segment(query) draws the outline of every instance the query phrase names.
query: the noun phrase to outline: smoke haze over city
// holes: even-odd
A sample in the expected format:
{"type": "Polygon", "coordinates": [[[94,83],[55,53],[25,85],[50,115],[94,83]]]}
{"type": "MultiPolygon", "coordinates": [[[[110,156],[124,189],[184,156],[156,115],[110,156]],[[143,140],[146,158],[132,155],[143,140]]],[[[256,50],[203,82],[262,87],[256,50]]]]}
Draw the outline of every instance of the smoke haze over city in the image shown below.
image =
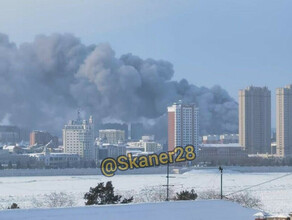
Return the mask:
{"type": "Polygon", "coordinates": [[[0,119],[2,124],[12,124],[31,129],[44,129],[55,133],[59,135],[64,124],[69,120],[76,117],[77,109],[81,109],[83,116],[93,115],[96,123],[116,121],[128,123],[135,122],[143,122],[150,133],[154,133],[161,138],[166,138],[167,122],[167,106],[180,100],[190,103],[196,103],[200,109],[200,126],[202,134],[210,133],[237,132],[238,122],[238,106],[236,101],[223,89],[218,85],[211,88],[199,87],[190,83],[185,79],[178,81],[173,80],[174,70],[172,63],[164,60],[144,59],[130,53],[117,57],[114,50],[109,44],[103,43],[95,45],[84,45],[80,39],[70,34],[37,35],[33,42],[22,43],[18,46],[9,40],[9,35],[0,34],[0,72],[2,76],[0,80],[0,92],[1,102],[0,119]]]}

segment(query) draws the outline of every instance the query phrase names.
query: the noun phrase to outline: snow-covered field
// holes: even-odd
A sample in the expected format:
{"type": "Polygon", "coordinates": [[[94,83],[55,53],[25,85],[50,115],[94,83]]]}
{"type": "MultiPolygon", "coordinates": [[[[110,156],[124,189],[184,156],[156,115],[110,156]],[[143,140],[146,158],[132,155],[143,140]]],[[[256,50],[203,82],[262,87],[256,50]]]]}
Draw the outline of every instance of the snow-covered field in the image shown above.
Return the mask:
{"type": "MultiPolygon", "coordinates": [[[[121,193],[126,192],[134,195],[144,188],[151,186],[160,186],[165,185],[166,181],[165,175],[160,174],[154,175],[117,175],[111,178],[105,177],[100,175],[90,176],[57,176],[35,177],[0,177],[0,205],[5,208],[14,201],[22,208],[30,208],[35,207],[34,198],[40,199],[44,198],[44,195],[53,192],[64,192],[72,195],[78,207],[84,205],[83,194],[88,191],[90,187],[95,186],[99,182],[105,182],[111,180],[116,189],[121,193]]],[[[261,199],[264,206],[264,210],[273,213],[288,213],[292,211],[292,175],[249,190],[249,193],[261,199]]],[[[220,191],[220,176],[219,171],[215,170],[197,170],[182,174],[171,175],[170,183],[175,191],[194,188],[199,193],[203,191],[212,190],[220,191]]],[[[275,172],[271,173],[245,173],[228,170],[225,170],[223,183],[224,187],[224,194],[226,194],[263,182],[285,175],[283,172],[279,173],[275,172]]]]}
{"type": "Polygon", "coordinates": [[[199,220],[215,219],[234,220],[232,219],[245,220],[252,220],[254,219],[253,215],[258,212],[256,210],[244,208],[237,204],[225,201],[217,201],[206,201],[168,202],[144,204],[119,205],[90,207],[86,207],[54,209],[22,210],[8,210],[0,212],[0,219],[5,219],[16,220],[20,219],[25,220],[69,220],[92,219],[98,219],[119,220],[123,219],[132,220],[147,220],[151,219],[156,220],[173,220],[182,219],[186,220],[201,219],[199,220]]]}

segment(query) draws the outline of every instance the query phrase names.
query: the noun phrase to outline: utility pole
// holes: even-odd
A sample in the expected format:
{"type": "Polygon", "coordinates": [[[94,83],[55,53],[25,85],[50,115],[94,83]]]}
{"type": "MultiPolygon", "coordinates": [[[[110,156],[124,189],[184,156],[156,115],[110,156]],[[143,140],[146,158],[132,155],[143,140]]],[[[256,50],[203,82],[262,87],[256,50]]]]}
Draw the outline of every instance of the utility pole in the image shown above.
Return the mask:
{"type": "Polygon", "coordinates": [[[221,173],[221,201],[223,198],[223,167],[219,166],[219,170],[221,173]]]}
{"type": "Polygon", "coordinates": [[[166,186],[166,201],[169,201],[169,195],[170,197],[169,193],[169,190],[170,186],[174,186],[175,185],[171,185],[169,184],[169,180],[170,178],[174,178],[175,177],[171,177],[170,174],[170,165],[168,162],[167,167],[167,175],[166,176],[167,180],[167,184],[162,186],[166,186]]]}
{"type": "Polygon", "coordinates": [[[166,175],[167,181],[167,186],[166,184],[167,190],[167,194],[166,201],[169,201],[169,162],[167,165],[167,177],[166,175]]]}

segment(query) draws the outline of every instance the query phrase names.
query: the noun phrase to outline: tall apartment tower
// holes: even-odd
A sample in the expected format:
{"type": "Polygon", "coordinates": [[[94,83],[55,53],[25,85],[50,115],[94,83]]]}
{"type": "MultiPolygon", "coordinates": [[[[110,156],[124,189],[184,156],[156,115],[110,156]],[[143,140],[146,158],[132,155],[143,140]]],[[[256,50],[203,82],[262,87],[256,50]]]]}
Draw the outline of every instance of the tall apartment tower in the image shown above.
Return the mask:
{"type": "Polygon", "coordinates": [[[244,147],[248,154],[266,153],[270,153],[271,149],[271,94],[270,90],[266,87],[255,87],[251,86],[246,89],[240,90],[239,93],[239,141],[240,145],[244,147]]]}
{"type": "Polygon", "coordinates": [[[85,160],[96,160],[95,156],[94,139],[94,128],[93,119],[91,115],[88,121],[84,120],[81,120],[79,114],[77,120],[70,120],[68,124],[64,126],[63,133],[63,140],[64,152],[67,153],[76,154],[80,155],[81,158],[85,160]]]}
{"type": "Polygon", "coordinates": [[[199,138],[199,109],[193,104],[183,104],[180,102],[178,103],[174,103],[172,106],[168,107],[168,150],[171,151],[178,146],[184,147],[188,145],[193,145],[197,153],[199,138]]]}
{"type": "Polygon", "coordinates": [[[292,85],[289,85],[284,88],[278,88],[276,91],[276,116],[277,142],[277,146],[276,151],[277,155],[284,157],[285,156],[292,156],[292,85]]]}

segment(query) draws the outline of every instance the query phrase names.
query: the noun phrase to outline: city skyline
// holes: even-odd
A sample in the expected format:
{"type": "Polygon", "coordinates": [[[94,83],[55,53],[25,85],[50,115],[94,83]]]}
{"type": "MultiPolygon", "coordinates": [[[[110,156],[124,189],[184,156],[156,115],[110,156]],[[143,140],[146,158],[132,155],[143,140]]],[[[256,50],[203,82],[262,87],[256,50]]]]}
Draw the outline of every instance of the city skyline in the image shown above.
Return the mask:
{"type": "Polygon", "coordinates": [[[219,0],[75,0],[1,0],[0,9],[0,219],[32,219],[45,218],[49,220],[69,219],[122,218],[146,220],[195,219],[275,219],[292,220],[292,72],[292,38],[291,19],[292,0],[219,0]]]}
{"type": "MultiPolygon", "coordinates": [[[[271,118],[275,117],[276,118],[278,117],[276,111],[276,110],[278,106],[273,106],[273,103],[278,103],[278,97],[274,98],[276,99],[274,101],[272,97],[274,92],[275,96],[277,94],[279,90],[283,89],[287,89],[287,87],[288,86],[286,85],[276,89],[275,91],[270,91],[271,95],[271,118]],[[272,114],[275,112],[275,115],[272,114]]],[[[271,123],[271,133],[276,132],[277,126],[277,124],[273,125],[273,123],[271,123]]],[[[81,117],[81,116],[80,108],[74,110],[78,112],[77,117],[81,117]]],[[[1,125],[6,126],[4,125],[14,126],[18,126],[18,124],[12,124],[6,123],[8,124],[3,123],[5,124],[0,124],[1,125]]],[[[46,132],[46,130],[40,129],[40,130],[33,128],[32,127],[31,131],[42,131],[46,132]]],[[[89,112],[83,112],[84,114],[82,117],[86,117],[86,115],[93,115],[89,112]]],[[[119,122],[114,122],[114,124],[116,123],[122,125],[126,123],[121,121],[119,122]]],[[[251,86],[247,86],[247,88],[251,87],[252,88],[257,88],[257,86],[249,85],[251,86]]],[[[106,125],[107,123],[108,122],[104,122],[100,125],[106,125]]],[[[212,135],[216,133],[208,133],[208,135],[212,135]]],[[[239,105],[240,103],[239,98],[237,101],[239,105]]],[[[243,90],[245,89],[240,89],[238,90],[239,92],[243,90]]],[[[57,136],[59,136],[59,134],[55,133],[53,133],[57,136]]],[[[167,106],[165,113],[166,115],[167,111],[167,106]]],[[[143,125],[142,123],[138,123],[139,125],[143,125]]],[[[265,88],[270,89],[267,87],[262,87],[265,88]]],[[[182,100],[176,100],[179,102],[182,100]]],[[[128,125],[131,125],[131,123],[128,123],[128,125]]],[[[287,85],[291,86],[292,84],[287,85]]],[[[28,131],[26,127],[25,129],[28,131]]],[[[62,130],[62,129],[63,128],[59,129],[62,130]]],[[[218,134],[220,134],[219,132],[218,134]]],[[[206,135],[205,133],[204,135],[206,135]]]]}

